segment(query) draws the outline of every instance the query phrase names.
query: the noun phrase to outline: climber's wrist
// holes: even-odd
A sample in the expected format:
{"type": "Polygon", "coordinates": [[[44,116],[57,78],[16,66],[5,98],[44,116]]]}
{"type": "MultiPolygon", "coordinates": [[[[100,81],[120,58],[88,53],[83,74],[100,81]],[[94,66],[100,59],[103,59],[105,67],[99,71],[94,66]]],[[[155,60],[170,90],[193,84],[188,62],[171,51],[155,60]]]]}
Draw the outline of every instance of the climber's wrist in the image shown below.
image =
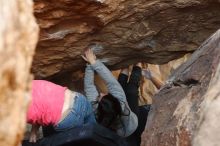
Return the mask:
{"type": "Polygon", "coordinates": [[[96,59],[92,60],[89,61],[89,62],[91,65],[96,63],[96,59]]]}

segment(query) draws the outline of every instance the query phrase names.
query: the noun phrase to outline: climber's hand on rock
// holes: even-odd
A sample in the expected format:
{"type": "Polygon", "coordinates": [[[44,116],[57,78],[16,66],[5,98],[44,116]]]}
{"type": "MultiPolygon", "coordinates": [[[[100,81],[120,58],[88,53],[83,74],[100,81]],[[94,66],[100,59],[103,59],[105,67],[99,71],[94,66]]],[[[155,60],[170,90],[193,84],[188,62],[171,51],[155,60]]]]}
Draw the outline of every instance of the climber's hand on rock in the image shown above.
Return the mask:
{"type": "Polygon", "coordinates": [[[149,69],[142,69],[142,74],[145,78],[150,79],[152,78],[152,75],[149,69]]]}
{"type": "Polygon", "coordinates": [[[139,62],[135,65],[137,66],[141,68],[142,68],[142,64],[143,63],[139,62]]]}
{"type": "Polygon", "coordinates": [[[96,60],[96,56],[95,55],[91,49],[87,49],[84,53],[84,55],[81,55],[84,60],[91,64],[95,64],[96,60]]]}

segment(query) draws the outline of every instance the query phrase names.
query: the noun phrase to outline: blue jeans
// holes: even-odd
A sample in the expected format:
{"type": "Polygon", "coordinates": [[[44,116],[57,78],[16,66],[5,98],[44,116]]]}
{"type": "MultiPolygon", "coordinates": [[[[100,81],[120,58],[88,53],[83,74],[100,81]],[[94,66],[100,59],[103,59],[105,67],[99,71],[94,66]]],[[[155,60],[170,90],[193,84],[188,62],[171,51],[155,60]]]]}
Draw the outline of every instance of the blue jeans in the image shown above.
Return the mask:
{"type": "Polygon", "coordinates": [[[91,103],[87,100],[85,96],[79,93],[76,93],[75,99],[73,105],[73,106],[70,110],[67,116],[55,126],[54,127],[55,130],[58,131],[62,131],[70,129],[74,127],[89,123],[96,123],[95,116],[92,107],[91,103]]]}

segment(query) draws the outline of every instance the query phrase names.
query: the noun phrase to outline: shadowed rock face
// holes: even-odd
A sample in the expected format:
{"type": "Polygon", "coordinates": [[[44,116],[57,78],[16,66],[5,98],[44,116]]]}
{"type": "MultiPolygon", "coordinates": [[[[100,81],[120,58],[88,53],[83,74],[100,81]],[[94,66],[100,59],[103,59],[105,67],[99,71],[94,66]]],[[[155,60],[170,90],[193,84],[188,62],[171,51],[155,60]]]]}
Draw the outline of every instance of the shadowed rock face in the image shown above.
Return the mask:
{"type": "Polygon", "coordinates": [[[114,68],[119,68],[126,65],[140,61],[157,64],[161,64],[180,57],[185,54],[194,50],[212,33],[218,29],[220,22],[220,4],[218,0],[129,0],[40,0],[35,0],[35,15],[41,29],[40,36],[33,63],[32,70],[36,78],[45,78],[57,75],[65,76],[66,72],[77,70],[85,65],[80,56],[83,49],[89,45],[93,44],[97,44],[101,47],[95,51],[98,57],[103,59],[106,64],[114,68]]]}
{"type": "Polygon", "coordinates": [[[205,146],[207,145],[212,146],[219,145],[220,141],[219,133],[220,131],[219,124],[216,124],[220,121],[219,112],[220,114],[219,101],[219,88],[220,78],[219,74],[220,60],[220,29],[215,34],[208,39],[197,49],[189,60],[175,71],[169,81],[153,99],[154,103],[148,119],[147,126],[142,136],[142,146],[192,146],[190,145],[199,146],[205,146]]]}

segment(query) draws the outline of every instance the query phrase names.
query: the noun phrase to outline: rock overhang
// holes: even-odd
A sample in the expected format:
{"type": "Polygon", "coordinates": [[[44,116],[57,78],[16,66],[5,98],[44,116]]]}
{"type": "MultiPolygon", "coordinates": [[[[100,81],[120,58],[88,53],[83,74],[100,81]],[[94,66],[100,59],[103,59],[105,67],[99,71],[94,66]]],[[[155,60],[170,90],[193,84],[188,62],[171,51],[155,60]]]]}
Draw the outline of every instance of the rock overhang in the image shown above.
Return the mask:
{"type": "Polygon", "coordinates": [[[120,0],[116,1],[112,0],[104,0],[100,1],[90,0],[42,0],[35,0],[35,16],[41,29],[40,36],[32,66],[32,71],[36,78],[47,78],[58,75],[64,74],[84,68],[85,63],[80,56],[83,50],[91,44],[100,45],[99,49],[95,51],[98,57],[106,64],[113,69],[117,69],[124,66],[140,61],[156,64],[162,64],[174,59],[178,58],[189,52],[193,52],[208,36],[219,28],[220,20],[220,3],[216,0],[209,1],[199,0],[165,0],[154,0],[150,1],[140,0],[120,0]]]}

